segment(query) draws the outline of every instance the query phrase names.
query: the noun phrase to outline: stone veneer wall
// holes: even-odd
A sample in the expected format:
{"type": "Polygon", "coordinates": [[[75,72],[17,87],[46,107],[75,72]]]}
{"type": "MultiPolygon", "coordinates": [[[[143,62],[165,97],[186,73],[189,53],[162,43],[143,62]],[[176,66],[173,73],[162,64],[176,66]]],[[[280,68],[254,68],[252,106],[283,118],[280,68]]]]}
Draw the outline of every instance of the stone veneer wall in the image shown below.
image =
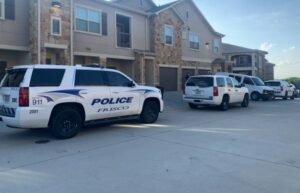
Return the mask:
{"type": "MultiPolygon", "coordinates": [[[[150,37],[151,45],[151,51],[156,54],[155,64],[155,75],[156,75],[155,79],[156,85],[159,81],[159,64],[167,64],[176,65],[180,68],[182,61],[182,51],[181,44],[182,46],[181,29],[183,24],[181,20],[176,16],[174,12],[170,10],[167,10],[159,14],[152,16],[150,19],[150,29],[151,39],[150,37]],[[166,25],[173,26],[174,32],[174,45],[172,46],[163,44],[164,36],[164,26],[166,25]]],[[[181,78],[181,74],[178,74],[178,80],[182,79],[181,78]]],[[[178,72],[180,73],[180,69],[178,72]]]]}
{"type": "Polygon", "coordinates": [[[61,60],[59,63],[64,64],[70,64],[71,59],[70,52],[70,45],[71,35],[70,37],[71,29],[71,0],[61,0],[62,6],[61,8],[54,8],[51,6],[52,0],[42,0],[41,7],[41,32],[42,30],[41,40],[42,50],[41,48],[42,54],[41,59],[44,64],[46,60],[46,48],[44,47],[45,43],[67,45],[68,48],[65,50],[60,50],[62,51],[62,55],[60,56],[61,60]],[[57,17],[61,18],[61,28],[62,32],[61,36],[55,36],[51,35],[51,16],[57,17]]]}
{"type": "Polygon", "coordinates": [[[30,6],[29,23],[30,27],[29,25],[30,32],[29,35],[30,55],[30,59],[31,63],[39,63],[38,60],[37,54],[38,50],[38,38],[37,40],[38,34],[38,23],[37,16],[38,12],[37,7],[37,1],[39,0],[31,0],[30,2],[29,0],[30,6]]]}
{"type": "Polygon", "coordinates": [[[71,47],[70,45],[71,39],[70,35],[71,19],[71,0],[61,0],[62,6],[61,8],[56,8],[52,7],[52,0],[40,0],[41,10],[41,54],[41,61],[37,61],[38,59],[37,55],[38,49],[38,17],[38,0],[30,0],[30,41],[31,63],[46,63],[47,48],[45,47],[45,43],[48,43],[62,45],[67,45],[67,50],[60,49],[56,49],[60,54],[60,59],[59,63],[64,64],[70,64],[71,58],[70,51],[71,47]],[[61,18],[61,28],[62,32],[61,36],[55,36],[51,35],[51,16],[53,16],[61,18]]]}

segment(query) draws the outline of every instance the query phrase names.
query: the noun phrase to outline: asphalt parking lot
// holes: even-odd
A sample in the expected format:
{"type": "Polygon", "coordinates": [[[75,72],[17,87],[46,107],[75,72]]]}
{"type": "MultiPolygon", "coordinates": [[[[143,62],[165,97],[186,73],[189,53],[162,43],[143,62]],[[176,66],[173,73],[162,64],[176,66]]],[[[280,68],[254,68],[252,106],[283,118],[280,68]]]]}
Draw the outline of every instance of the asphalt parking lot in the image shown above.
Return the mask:
{"type": "Polygon", "coordinates": [[[300,193],[300,100],[289,101],[252,102],[248,109],[235,107],[226,112],[221,112],[214,108],[205,108],[197,110],[191,110],[181,100],[181,96],[175,93],[167,93],[166,98],[166,111],[161,115],[157,124],[143,125],[134,122],[100,125],[87,128],[76,137],[69,140],[57,140],[42,130],[31,131],[10,129],[0,123],[0,193],[51,193],[55,192],[90,193],[223,193],[300,193]]]}

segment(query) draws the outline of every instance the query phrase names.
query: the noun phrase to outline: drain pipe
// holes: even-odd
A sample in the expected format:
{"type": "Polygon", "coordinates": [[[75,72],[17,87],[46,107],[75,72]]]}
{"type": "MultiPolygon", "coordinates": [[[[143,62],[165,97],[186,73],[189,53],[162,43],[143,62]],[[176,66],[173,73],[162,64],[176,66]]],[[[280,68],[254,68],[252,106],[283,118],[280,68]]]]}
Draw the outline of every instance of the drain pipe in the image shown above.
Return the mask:
{"type": "Polygon", "coordinates": [[[38,11],[38,31],[37,29],[38,33],[37,31],[38,35],[37,33],[38,37],[37,53],[37,57],[38,59],[37,64],[40,64],[41,62],[41,28],[40,30],[41,26],[41,4],[40,0],[37,1],[38,5],[37,3],[38,9],[37,7],[38,11]]]}

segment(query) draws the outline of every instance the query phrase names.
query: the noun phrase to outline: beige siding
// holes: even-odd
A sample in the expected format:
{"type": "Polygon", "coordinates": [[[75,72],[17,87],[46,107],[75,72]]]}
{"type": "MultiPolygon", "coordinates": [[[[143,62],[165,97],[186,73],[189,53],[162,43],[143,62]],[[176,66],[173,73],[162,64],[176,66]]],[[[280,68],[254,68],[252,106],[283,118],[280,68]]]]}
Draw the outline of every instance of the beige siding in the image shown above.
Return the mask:
{"type": "Polygon", "coordinates": [[[75,31],[74,36],[74,52],[87,52],[99,54],[103,54],[120,56],[129,57],[134,57],[133,49],[145,50],[149,50],[149,45],[146,38],[146,31],[147,17],[136,13],[130,12],[112,7],[105,4],[99,3],[93,3],[92,1],[82,0],[75,0],[75,5],[82,5],[90,7],[101,10],[108,14],[108,36],[103,36],[78,32],[75,31]],[[118,13],[131,17],[132,31],[132,49],[124,48],[117,48],[116,43],[116,13],[118,13]]]}
{"type": "Polygon", "coordinates": [[[1,20],[0,18],[0,45],[23,46],[24,48],[24,46],[28,47],[29,45],[29,0],[16,0],[15,3],[15,20],[1,20]]]}
{"type": "Polygon", "coordinates": [[[186,2],[180,3],[174,7],[178,14],[181,15],[182,19],[184,19],[191,32],[199,34],[200,40],[200,49],[198,50],[194,50],[190,49],[189,44],[189,36],[187,31],[186,35],[186,39],[182,41],[182,51],[183,57],[194,58],[200,58],[203,60],[207,60],[211,61],[216,58],[221,57],[221,49],[219,53],[219,55],[215,55],[213,51],[213,40],[216,38],[222,39],[216,35],[205,21],[205,20],[198,11],[196,7],[194,7],[192,3],[188,1],[184,1],[186,2]],[[188,18],[186,17],[186,13],[188,10],[188,18]],[[209,42],[209,46],[204,45],[209,42]]]}

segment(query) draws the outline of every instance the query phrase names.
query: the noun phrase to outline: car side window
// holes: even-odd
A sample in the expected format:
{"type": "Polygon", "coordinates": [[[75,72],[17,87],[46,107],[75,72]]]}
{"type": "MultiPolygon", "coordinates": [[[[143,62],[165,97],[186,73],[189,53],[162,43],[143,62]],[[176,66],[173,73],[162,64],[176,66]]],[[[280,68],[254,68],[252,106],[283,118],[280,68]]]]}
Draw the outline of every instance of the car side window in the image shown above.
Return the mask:
{"type": "Polygon", "coordinates": [[[220,77],[217,77],[216,81],[217,79],[217,86],[220,87],[225,87],[225,82],[224,78],[220,77]]]}
{"type": "Polygon", "coordinates": [[[232,78],[233,83],[234,87],[240,87],[240,85],[238,81],[234,78],[232,78]]]}
{"type": "Polygon", "coordinates": [[[231,78],[227,77],[229,78],[226,78],[228,88],[229,87],[233,87],[233,83],[231,78]]]}
{"type": "Polygon", "coordinates": [[[106,85],[105,80],[105,75],[103,71],[89,70],[76,70],[75,85],[76,86],[102,86],[106,85]]]}
{"type": "Polygon", "coordinates": [[[233,77],[240,83],[242,78],[243,77],[237,76],[233,77]]]}
{"type": "Polygon", "coordinates": [[[254,85],[253,81],[248,77],[245,77],[243,83],[249,85],[254,85]]]}
{"type": "Polygon", "coordinates": [[[132,81],[128,79],[128,78],[121,74],[116,72],[108,72],[110,71],[106,72],[108,80],[109,87],[110,86],[115,86],[128,87],[132,81]]]}

